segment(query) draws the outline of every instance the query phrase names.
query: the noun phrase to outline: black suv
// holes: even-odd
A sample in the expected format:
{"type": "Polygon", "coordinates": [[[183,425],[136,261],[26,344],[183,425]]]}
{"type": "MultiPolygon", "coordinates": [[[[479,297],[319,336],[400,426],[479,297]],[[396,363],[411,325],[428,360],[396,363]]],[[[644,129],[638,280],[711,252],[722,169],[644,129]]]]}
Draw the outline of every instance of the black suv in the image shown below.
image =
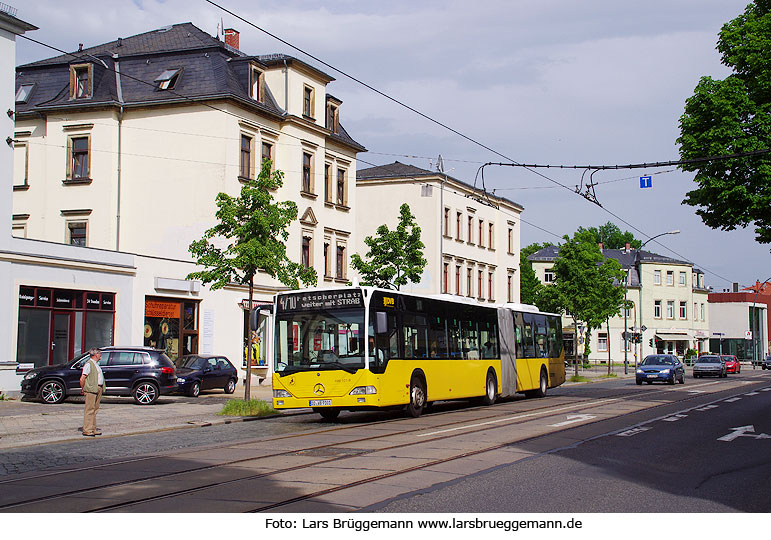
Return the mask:
{"type": "MultiPolygon", "coordinates": [[[[99,363],[104,375],[106,386],[105,395],[115,395],[132,396],[137,404],[146,405],[154,403],[159,395],[171,393],[177,389],[175,366],[164,351],[147,347],[125,347],[111,346],[100,348],[102,354],[99,363]]],[[[69,395],[82,395],[79,382],[83,366],[90,356],[86,353],[65,364],[41,367],[28,371],[21,382],[21,393],[26,396],[37,397],[45,403],[53,404],[62,402],[69,395]]]]}

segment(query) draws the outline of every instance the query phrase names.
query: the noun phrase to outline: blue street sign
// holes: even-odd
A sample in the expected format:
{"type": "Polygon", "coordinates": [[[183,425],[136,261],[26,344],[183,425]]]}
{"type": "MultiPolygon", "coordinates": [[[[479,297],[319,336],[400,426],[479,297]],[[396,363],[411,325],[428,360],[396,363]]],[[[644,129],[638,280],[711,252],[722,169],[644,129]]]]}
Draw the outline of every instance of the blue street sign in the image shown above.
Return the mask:
{"type": "Polygon", "coordinates": [[[640,179],[640,188],[648,188],[652,187],[652,177],[650,176],[641,176],[640,179]]]}

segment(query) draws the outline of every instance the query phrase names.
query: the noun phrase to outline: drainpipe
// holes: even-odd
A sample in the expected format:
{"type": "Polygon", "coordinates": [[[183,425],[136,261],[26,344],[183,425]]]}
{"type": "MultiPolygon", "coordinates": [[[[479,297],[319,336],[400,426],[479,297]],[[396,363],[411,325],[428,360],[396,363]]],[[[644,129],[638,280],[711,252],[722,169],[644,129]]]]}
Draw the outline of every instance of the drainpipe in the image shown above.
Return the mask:
{"type": "Polygon", "coordinates": [[[124,112],[122,90],[120,75],[120,71],[118,59],[118,55],[114,53],[116,82],[117,95],[120,106],[118,119],[117,148],[117,180],[116,215],[116,251],[120,251],[120,231],[121,209],[121,184],[122,162],[122,124],[124,112]]]}
{"type": "Polygon", "coordinates": [[[285,114],[288,114],[288,67],[286,59],[283,60],[284,68],[285,90],[285,114]]]}

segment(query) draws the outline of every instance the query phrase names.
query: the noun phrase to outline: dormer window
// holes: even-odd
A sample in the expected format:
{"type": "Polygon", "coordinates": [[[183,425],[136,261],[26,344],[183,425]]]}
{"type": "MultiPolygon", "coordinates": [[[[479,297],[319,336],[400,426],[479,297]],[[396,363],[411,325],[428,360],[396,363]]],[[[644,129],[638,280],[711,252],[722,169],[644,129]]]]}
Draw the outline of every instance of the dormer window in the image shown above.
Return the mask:
{"type": "Polygon", "coordinates": [[[179,69],[171,69],[165,71],[154,81],[158,83],[158,90],[168,90],[173,89],[178,80],[181,70],[179,69]]]}
{"type": "Polygon", "coordinates": [[[17,91],[15,101],[17,103],[27,103],[34,86],[34,84],[22,84],[17,91]]]}
{"type": "Polygon", "coordinates": [[[332,104],[328,104],[327,109],[327,128],[334,133],[338,132],[338,125],[339,120],[338,118],[339,108],[332,104]]]}
{"type": "Polygon", "coordinates": [[[303,93],[303,115],[307,117],[313,118],[314,114],[314,90],[312,87],[305,85],[303,93]]]}
{"type": "Polygon", "coordinates": [[[251,98],[259,102],[264,102],[264,73],[260,70],[253,66],[250,68],[250,74],[249,93],[251,98]]]}
{"type": "Polygon", "coordinates": [[[90,98],[93,94],[93,66],[90,64],[82,64],[80,65],[74,65],[70,66],[70,99],[77,99],[90,98]]]}

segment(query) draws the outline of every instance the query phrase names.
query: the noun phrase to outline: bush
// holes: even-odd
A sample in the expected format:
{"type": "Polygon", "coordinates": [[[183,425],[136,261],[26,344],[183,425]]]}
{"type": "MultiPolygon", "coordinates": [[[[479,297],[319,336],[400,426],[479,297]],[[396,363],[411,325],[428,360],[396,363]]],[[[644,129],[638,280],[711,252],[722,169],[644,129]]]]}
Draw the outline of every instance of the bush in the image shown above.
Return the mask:
{"type": "Polygon", "coordinates": [[[227,416],[247,416],[254,417],[267,416],[277,414],[278,411],[272,408],[270,403],[260,400],[254,399],[247,401],[240,399],[233,399],[224,405],[222,410],[216,414],[227,416]]]}

